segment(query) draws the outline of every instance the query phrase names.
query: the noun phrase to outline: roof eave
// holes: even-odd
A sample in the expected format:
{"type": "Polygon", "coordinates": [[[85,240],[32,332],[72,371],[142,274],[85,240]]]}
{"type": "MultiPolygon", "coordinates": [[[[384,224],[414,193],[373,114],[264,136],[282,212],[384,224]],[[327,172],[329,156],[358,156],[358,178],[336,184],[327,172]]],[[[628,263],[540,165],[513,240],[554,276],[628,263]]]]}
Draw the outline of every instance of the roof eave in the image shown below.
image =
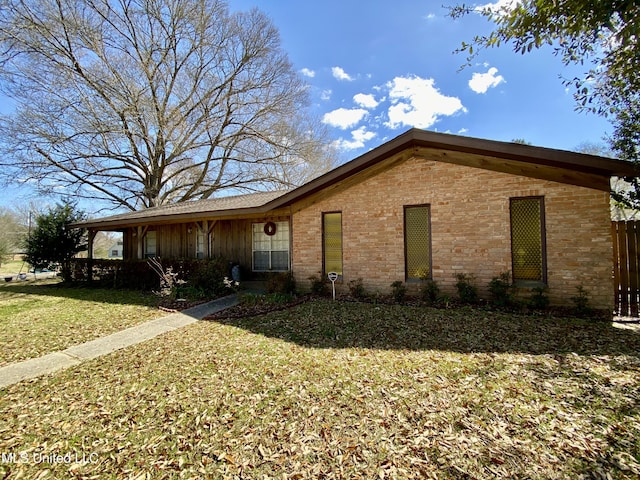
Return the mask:
{"type": "Polygon", "coordinates": [[[235,217],[248,216],[265,213],[270,210],[264,206],[220,210],[214,211],[182,213],[178,214],[169,214],[143,218],[138,217],[127,219],[101,220],[82,222],[76,223],[71,225],[72,228],[100,229],[101,230],[117,230],[137,226],[146,226],[162,224],[181,223],[206,219],[212,219],[226,217],[235,217]]]}
{"type": "Polygon", "coordinates": [[[331,184],[343,180],[372,166],[380,160],[410,149],[427,148],[447,150],[516,161],[541,165],[577,171],[607,177],[616,176],[620,177],[637,176],[638,172],[636,165],[630,162],[573,152],[508,142],[503,142],[428,131],[417,129],[411,129],[388,142],[360,156],[266,204],[269,208],[277,208],[291,203],[322,190],[331,184]]]}

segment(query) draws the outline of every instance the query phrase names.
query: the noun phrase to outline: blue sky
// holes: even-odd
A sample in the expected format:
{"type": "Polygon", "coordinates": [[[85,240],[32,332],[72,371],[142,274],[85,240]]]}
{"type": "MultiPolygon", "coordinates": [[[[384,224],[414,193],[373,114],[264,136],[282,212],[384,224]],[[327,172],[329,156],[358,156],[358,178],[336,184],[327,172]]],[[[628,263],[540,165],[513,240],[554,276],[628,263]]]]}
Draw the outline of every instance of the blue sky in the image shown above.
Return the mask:
{"type": "MultiPolygon", "coordinates": [[[[503,141],[522,139],[535,145],[574,151],[583,142],[604,143],[603,137],[611,130],[608,121],[594,115],[576,112],[572,92],[564,87],[559,75],[569,78],[583,75],[585,67],[566,68],[550,47],[524,55],[515,54],[508,45],[482,52],[474,65],[460,70],[466,55],[452,53],[465,41],[470,41],[474,35],[488,33],[492,25],[479,15],[471,15],[455,21],[448,17],[445,5],[454,5],[453,1],[404,0],[388,1],[326,0],[322,2],[309,2],[298,0],[228,0],[231,10],[248,10],[256,6],[268,15],[280,32],[283,47],[296,69],[309,83],[314,112],[328,127],[342,162],[352,159],[413,127],[442,132],[503,141]]],[[[11,187],[0,194],[0,206],[29,201],[30,191],[11,187]]]]}
{"type": "Polygon", "coordinates": [[[269,15],[280,32],[283,45],[296,69],[302,73],[310,84],[314,110],[328,126],[344,160],[354,158],[396,136],[411,127],[504,141],[523,139],[535,145],[570,150],[585,142],[602,143],[610,124],[597,116],[576,112],[572,92],[564,87],[559,77],[583,76],[585,68],[566,68],[550,47],[524,56],[515,53],[507,46],[483,52],[474,65],[460,70],[466,55],[452,53],[465,41],[470,41],[475,34],[489,33],[491,24],[477,14],[455,21],[447,16],[447,10],[442,5],[453,5],[457,2],[407,0],[362,2],[349,0],[316,2],[285,0],[229,0],[232,10],[246,10],[256,6],[269,15]]]}

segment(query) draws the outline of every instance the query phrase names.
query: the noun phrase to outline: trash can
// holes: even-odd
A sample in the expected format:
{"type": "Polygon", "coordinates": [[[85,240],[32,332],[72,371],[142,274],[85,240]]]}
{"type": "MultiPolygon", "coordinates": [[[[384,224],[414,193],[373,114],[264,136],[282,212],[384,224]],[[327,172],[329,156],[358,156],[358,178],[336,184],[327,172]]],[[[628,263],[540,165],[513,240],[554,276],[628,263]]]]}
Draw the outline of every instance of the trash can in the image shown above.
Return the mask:
{"type": "Polygon", "coordinates": [[[239,262],[235,262],[231,261],[233,262],[229,262],[230,275],[231,279],[235,282],[240,282],[241,278],[241,271],[239,262]]]}

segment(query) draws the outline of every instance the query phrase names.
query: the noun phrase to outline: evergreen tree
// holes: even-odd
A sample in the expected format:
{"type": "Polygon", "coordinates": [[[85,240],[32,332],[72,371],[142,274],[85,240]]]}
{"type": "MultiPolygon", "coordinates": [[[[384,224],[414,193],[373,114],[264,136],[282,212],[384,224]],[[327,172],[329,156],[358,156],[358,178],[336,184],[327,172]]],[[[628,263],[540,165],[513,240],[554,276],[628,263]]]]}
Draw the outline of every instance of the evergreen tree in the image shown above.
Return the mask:
{"type": "Polygon", "coordinates": [[[87,250],[86,233],[83,229],[73,229],[70,225],[85,219],[85,213],[75,210],[75,205],[64,203],[52,208],[45,214],[37,216],[35,220],[35,226],[25,244],[26,261],[35,268],[60,267],[63,280],[67,281],[71,279],[71,260],[77,253],[87,250]]]}

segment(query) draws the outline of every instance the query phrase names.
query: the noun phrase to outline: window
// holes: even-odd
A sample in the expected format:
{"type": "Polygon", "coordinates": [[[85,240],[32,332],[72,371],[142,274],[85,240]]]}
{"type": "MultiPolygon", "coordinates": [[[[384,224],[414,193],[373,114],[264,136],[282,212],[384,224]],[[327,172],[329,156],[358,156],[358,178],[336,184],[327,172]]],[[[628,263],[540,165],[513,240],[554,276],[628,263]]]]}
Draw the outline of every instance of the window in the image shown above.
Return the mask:
{"type": "Polygon", "coordinates": [[[146,258],[155,257],[157,252],[157,244],[156,231],[151,230],[146,233],[144,240],[144,257],[146,258]]]}
{"type": "Polygon", "coordinates": [[[431,278],[431,245],[430,222],[430,209],[429,205],[422,205],[420,206],[407,206],[404,210],[405,259],[405,273],[407,281],[431,278]]]}
{"type": "Polygon", "coordinates": [[[111,256],[114,257],[120,256],[119,255],[119,251],[117,250],[112,250],[111,252],[111,256]]]}
{"type": "Polygon", "coordinates": [[[323,267],[324,273],[335,272],[342,276],[343,271],[342,258],[342,216],[341,212],[335,212],[331,213],[323,213],[323,267]]]}
{"type": "Polygon", "coordinates": [[[253,233],[253,271],[285,271],[289,270],[289,222],[275,222],[275,231],[272,235],[268,235],[265,227],[269,224],[261,223],[256,223],[252,225],[253,233]]]}
{"type": "Polygon", "coordinates": [[[197,225],[196,236],[196,259],[203,259],[205,256],[205,247],[206,235],[204,229],[197,225]]]}
{"type": "Polygon", "coordinates": [[[545,232],[544,201],[543,197],[525,197],[510,199],[511,245],[513,281],[536,282],[546,283],[546,249],[545,232]]]}

